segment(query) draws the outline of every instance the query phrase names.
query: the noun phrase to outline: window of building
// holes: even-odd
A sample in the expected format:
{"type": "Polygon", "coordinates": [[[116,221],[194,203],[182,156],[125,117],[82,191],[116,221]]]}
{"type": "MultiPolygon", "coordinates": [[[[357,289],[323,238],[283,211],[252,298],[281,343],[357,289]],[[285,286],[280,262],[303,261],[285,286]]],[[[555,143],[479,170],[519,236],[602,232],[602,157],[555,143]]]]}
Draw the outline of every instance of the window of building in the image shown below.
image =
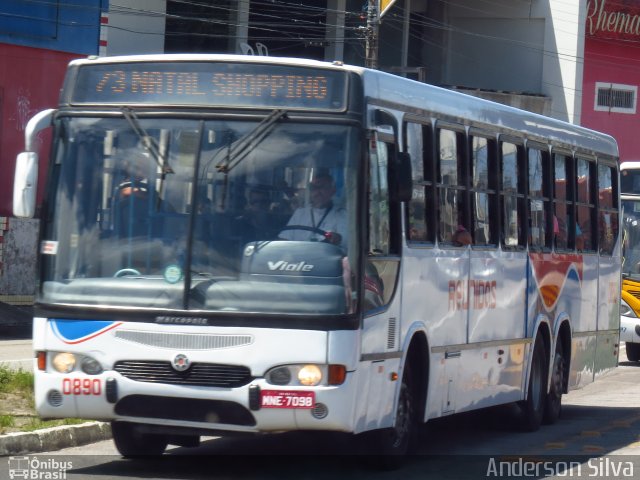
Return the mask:
{"type": "Polygon", "coordinates": [[[596,88],[595,103],[594,110],[599,111],[603,111],[615,113],[623,113],[636,114],[637,92],[637,86],[610,83],[596,82],[596,88]]]}

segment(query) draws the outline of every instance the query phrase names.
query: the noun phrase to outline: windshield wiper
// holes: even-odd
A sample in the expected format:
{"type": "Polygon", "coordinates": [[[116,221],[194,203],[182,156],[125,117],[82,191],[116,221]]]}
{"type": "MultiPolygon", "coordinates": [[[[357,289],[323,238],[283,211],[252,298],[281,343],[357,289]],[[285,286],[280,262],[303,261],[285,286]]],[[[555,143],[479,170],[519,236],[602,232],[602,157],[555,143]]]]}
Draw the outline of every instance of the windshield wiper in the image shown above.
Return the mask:
{"type": "Polygon", "coordinates": [[[217,171],[222,173],[227,174],[235,167],[260,143],[272,132],[277,122],[287,114],[287,111],[282,109],[276,109],[261,121],[254,129],[243,136],[228,147],[226,158],[215,166],[217,171]]]}
{"type": "Polygon", "coordinates": [[[162,175],[175,173],[169,165],[167,160],[161,153],[156,139],[149,135],[140,124],[138,117],[134,110],[128,107],[122,108],[122,112],[132,129],[140,139],[144,148],[150,153],[161,170],[162,175]]]}

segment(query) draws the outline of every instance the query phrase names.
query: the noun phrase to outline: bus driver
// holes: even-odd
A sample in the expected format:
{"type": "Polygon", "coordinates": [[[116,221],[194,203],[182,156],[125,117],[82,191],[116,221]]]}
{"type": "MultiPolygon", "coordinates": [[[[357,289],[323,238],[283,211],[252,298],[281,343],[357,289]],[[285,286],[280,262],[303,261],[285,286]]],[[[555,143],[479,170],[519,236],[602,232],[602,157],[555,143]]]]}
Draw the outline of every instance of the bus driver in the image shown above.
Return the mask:
{"type": "Polygon", "coordinates": [[[347,246],[347,221],[345,208],[334,206],[332,199],[336,191],[334,179],[327,173],[322,173],[315,176],[309,184],[310,192],[310,206],[304,206],[295,210],[286,227],[304,226],[322,230],[329,233],[323,240],[318,232],[292,228],[281,231],[278,237],[288,240],[317,240],[326,241],[339,246],[345,251],[347,246]]]}

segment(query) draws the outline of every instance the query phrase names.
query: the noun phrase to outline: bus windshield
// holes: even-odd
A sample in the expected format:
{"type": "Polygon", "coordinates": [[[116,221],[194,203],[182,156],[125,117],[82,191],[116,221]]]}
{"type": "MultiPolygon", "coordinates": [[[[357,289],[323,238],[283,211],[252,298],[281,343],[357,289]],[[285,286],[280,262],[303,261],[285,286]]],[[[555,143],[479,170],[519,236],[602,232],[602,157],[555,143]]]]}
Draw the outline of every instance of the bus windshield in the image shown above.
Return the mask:
{"type": "Polygon", "coordinates": [[[624,240],[623,243],[623,256],[622,273],[624,277],[640,280],[640,196],[636,199],[622,199],[624,240]]]}
{"type": "Polygon", "coordinates": [[[128,109],[119,118],[59,117],[48,199],[43,224],[40,303],[253,313],[339,314],[350,313],[356,300],[349,281],[356,276],[355,242],[359,237],[356,216],[356,165],[360,155],[356,128],[335,124],[285,121],[286,112],[277,110],[261,119],[148,119],[128,109]],[[314,190],[324,188],[324,201],[317,200],[314,190]]]}

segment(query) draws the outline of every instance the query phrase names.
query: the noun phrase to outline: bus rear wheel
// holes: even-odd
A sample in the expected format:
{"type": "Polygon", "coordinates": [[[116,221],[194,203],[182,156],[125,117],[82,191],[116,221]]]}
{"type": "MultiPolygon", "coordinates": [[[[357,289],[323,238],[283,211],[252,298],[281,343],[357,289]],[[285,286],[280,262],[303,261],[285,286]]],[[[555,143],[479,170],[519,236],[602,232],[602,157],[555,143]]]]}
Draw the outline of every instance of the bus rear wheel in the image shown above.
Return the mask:
{"type": "Polygon", "coordinates": [[[554,357],[551,378],[551,383],[549,391],[546,397],[544,416],[543,421],[547,424],[552,424],[556,422],[560,416],[561,410],[561,404],[564,387],[565,373],[565,360],[562,345],[559,341],[556,346],[556,351],[554,357]]]}
{"type": "Polygon", "coordinates": [[[531,370],[528,385],[527,398],[520,402],[521,414],[521,426],[524,431],[532,432],[538,430],[542,422],[545,408],[547,368],[546,349],[541,335],[537,335],[535,342],[532,358],[531,370]]]}
{"type": "Polygon", "coordinates": [[[143,433],[139,431],[135,424],[127,422],[111,422],[112,436],[116,447],[120,454],[125,457],[133,457],[161,455],[165,450],[168,444],[166,439],[163,435],[143,433]]]}

